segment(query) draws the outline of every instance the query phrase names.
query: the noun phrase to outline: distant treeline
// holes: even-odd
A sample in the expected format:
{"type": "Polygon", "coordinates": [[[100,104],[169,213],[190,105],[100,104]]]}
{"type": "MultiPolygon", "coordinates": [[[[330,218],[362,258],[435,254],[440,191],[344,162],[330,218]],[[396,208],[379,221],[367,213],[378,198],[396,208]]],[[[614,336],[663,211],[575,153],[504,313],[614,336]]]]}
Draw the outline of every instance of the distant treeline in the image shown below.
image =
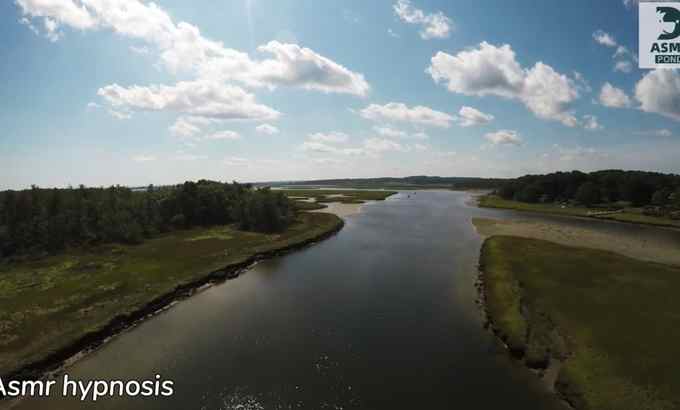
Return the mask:
{"type": "Polygon", "coordinates": [[[627,203],[633,206],[639,207],[651,205],[661,207],[675,206],[680,205],[680,175],[658,173],[654,172],[611,170],[606,170],[588,173],[576,171],[570,172],[560,172],[543,175],[528,175],[515,179],[506,181],[496,192],[503,198],[530,203],[543,202],[566,202],[573,201],[586,206],[601,204],[627,203]]]}
{"type": "Polygon", "coordinates": [[[392,188],[390,189],[427,188],[458,189],[493,189],[498,187],[506,180],[494,178],[462,177],[417,176],[410,176],[397,178],[393,177],[369,178],[333,179],[306,181],[291,181],[274,183],[268,185],[317,185],[341,187],[368,188],[392,188]]]}
{"type": "Polygon", "coordinates": [[[42,189],[35,186],[28,190],[0,192],[0,257],[22,254],[54,253],[66,247],[115,242],[120,243],[138,243],[162,232],[199,226],[237,223],[240,229],[264,232],[274,232],[284,230],[294,218],[292,205],[284,195],[268,189],[255,189],[248,185],[200,180],[179,185],[159,188],[149,187],[145,190],[134,190],[125,187],[93,188],[42,189]]]}

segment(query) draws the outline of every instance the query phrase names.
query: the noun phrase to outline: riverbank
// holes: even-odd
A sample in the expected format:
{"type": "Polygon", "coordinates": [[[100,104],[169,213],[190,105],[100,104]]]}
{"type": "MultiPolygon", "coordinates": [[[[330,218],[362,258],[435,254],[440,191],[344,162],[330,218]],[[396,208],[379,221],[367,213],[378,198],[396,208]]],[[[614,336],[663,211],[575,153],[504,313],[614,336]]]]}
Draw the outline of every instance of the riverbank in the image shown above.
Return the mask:
{"type": "Polygon", "coordinates": [[[549,241],[568,246],[578,246],[614,252],[641,260],[656,262],[680,266],[680,241],[673,242],[665,238],[650,236],[622,235],[597,229],[596,227],[585,227],[530,220],[503,220],[483,218],[473,218],[472,222],[478,233],[484,237],[499,235],[506,236],[516,236],[549,241]]]}
{"type": "Polygon", "coordinates": [[[4,301],[0,317],[0,374],[5,378],[35,378],[60,365],[74,355],[97,346],[107,339],[177,300],[188,296],[204,285],[236,277],[255,262],[303,247],[334,234],[342,228],[344,221],[335,215],[324,213],[300,213],[295,223],[281,234],[264,234],[240,231],[228,226],[174,232],[135,246],[109,245],[88,251],[80,250],[31,262],[0,265],[0,298],[4,301]]]}
{"type": "Polygon", "coordinates": [[[619,222],[675,228],[680,228],[680,221],[671,219],[644,215],[639,208],[624,209],[617,212],[604,212],[600,209],[590,208],[575,206],[564,206],[556,204],[528,203],[503,199],[494,195],[481,195],[477,197],[477,203],[479,207],[505,209],[520,211],[589,218],[610,220],[619,222]]]}
{"type": "Polygon", "coordinates": [[[480,257],[481,287],[485,308],[491,328],[506,344],[511,353],[530,367],[542,372],[557,362],[559,369],[553,388],[576,409],[675,409],[680,403],[680,374],[672,358],[680,356],[680,317],[676,314],[680,307],[677,296],[680,286],[680,268],[651,262],[645,262],[607,251],[562,245],[542,240],[508,236],[494,236],[485,240],[480,257]]]}

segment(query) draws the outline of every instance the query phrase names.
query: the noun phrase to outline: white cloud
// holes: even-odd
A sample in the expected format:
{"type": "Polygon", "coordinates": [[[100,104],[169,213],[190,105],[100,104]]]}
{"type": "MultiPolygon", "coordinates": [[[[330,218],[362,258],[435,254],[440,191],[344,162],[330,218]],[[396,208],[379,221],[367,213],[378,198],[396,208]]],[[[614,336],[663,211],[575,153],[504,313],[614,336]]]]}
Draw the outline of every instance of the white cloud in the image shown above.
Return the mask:
{"type": "Polygon", "coordinates": [[[458,113],[459,117],[459,125],[463,127],[467,127],[487,124],[493,120],[495,116],[488,114],[486,114],[472,107],[467,106],[463,106],[458,113]]]}
{"type": "Polygon", "coordinates": [[[364,141],[364,149],[370,152],[375,153],[380,153],[390,151],[395,151],[404,152],[409,150],[401,144],[391,140],[382,138],[369,138],[364,141]]]}
{"type": "Polygon", "coordinates": [[[515,58],[515,54],[510,45],[496,46],[483,41],[477,49],[464,50],[453,56],[440,51],[431,60],[431,66],[426,70],[436,83],[444,82],[450,92],[474,96],[485,96],[492,95],[520,101],[539,118],[559,121],[568,126],[574,126],[579,123],[569,108],[569,104],[579,97],[578,87],[572,79],[555,71],[551,66],[538,62],[531,68],[522,68],[515,58]]]}
{"type": "Polygon", "coordinates": [[[140,55],[147,55],[151,52],[149,48],[145,46],[130,46],[129,49],[133,52],[140,55]]]}
{"type": "Polygon", "coordinates": [[[593,33],[593,39],[599,44],[608,47],[617,47],[618,44],[612,35],[601,30],[597,30],[597,31],[593,33]]]}
{"type": "Polygon", "coordinates": [[[255,128],[256,132],[268,135],[273,135],[279,133],[279,129],[276,127],[272,125],[268,124],[261,124],[255,128]]]}
{"type": "Polygon", "coordinates": [[[214,140],[236,140],[241,139],[241,135],[236,132],[229,130],[222,130],[205,136],[205,139],[214,140]]]}
{"type": "Polygon", "coordinates": [[[101,105],[95,102],[88,102],[87,107],[88,110],[94,110],[102,107],[101,106],[101,105]]]}
{"type": "Polygon", "coordinates": [[[177,137],[192,137],[197,135],[201,130],[200,126],[190,119],[191,117],[182,116],[177,118],[174,124],[169,127],[170,134],[177,137]]]}
{"type": "Polygon", "coordinates": [[[47,30],[48,34],[56,32],[59,24],[66,24],[77,29],[83,30],[93,28],[97,25],[97,21],[95,17],[91,15],[84,5],[80,5],[70,0],[15,0],[16,4],[20,7],[22,13],[27,20],[30,17],[43,19],[43,23],[47,30]]]}
{"type": "Polygon", "coordinates": [[[400,38],[400,35],[395,32],[390,28],[388,28],[387,32],[389,36],[393,37],[394,38],[400,38]]]}
{"type": "Polygon", "coordinates": [[[511,130],[501,130],[485,134],[483,137],[493,145],[513,145],[517,146],[522,145],[522,139],[519,134],[515,131],[511,130]]]}
{"type": "Polygon", "coordinates": [[[593,115],[584,115],[583,118],[583,125],[584,129],[592,131],[600,130],[604,128],[601,124],[599,124],[597,117],[593,115]]]}
{"type": "Polygon", "coordinates": [[[415,139],[424,140],[429,138],[429,135],[423,132],[416,132],[418,133],[411,134],[410,137],[415,139]]]}
{"type": "Polygon", "coordinates": [[[117,110],[111,109],[107,111],[110,115],[119,120],[126,120],[132,118],[132,114],[130,112],[123,110],[121,111],[117,110]]]}
{"type": "Polygon", "coordinates": [[[454,119],[454,117],[446,113],[434,110],[428,107],[420,106],[409,107],[402,103],[392,102],[384,105],[372,104],[360,111],[360,115],[364,118],[375,121],[382,121],[405,122],[417,125],[426,125],[446,128],[450,127],[451,123],[454,119]]]}
{"type": "Polygon", "coordinates": [[[186,153],[182,151],[178,151],[176,155],[175,155],[170,158],[171,160],[180,161],[194,161],[198,160],[207,159],[207,155],[199,155],[186,153]]]}
{"type": "Polygon", "coordinates": [[[448,38],[452,29],[453,24],[450,18],[449,18],[440,11],[435,13],[427,14],[421,10],[412,6],[410,0],[399,0],[393,6],[394,13],[403,21],[409,24],[415,24],[421,26],[420,35],[422,39],[444,38],[448,38]]]}
{"type": "Polygon", "coordinates": [[[635,99],[640,102],[640,109],[646,112],[656,113],[680,122],[680,75],[677,70],[663,69],[657,69],[649,72],[644,75],[635,86],[635,99]]]}
{"type": "Polygon", "coordinates": [[[30,24],[30,18],[43,19],[53,35],[61,24],[82,30],[107,28],[122,36],[141,41],[157,49],[161,61],[166,68],[173,73],[181,71],[191,72],[200,78],[215,81],[238,81],[253,87],[274,87],[284,85],[325,92],[347,93],[362,96],[366,95],[370,88],[362,74],[356,73],[308,48],[272,41],[259,47],[257,51],[273,54],[274,58],[255,61],[246,53],[224,47],[223,43],[203,37],[198,27],[183,21],[176,23],[163,9],[153,2],[146,3],[139,0],[17,0],[26,21],[30,24]]]}
{"type": "Polygon", "coordinates": [[[624,60],[620,60],[622,61],[617,61],[614,66],[614,71],[619,71],[625,73],[629,73],[632,71],[633,67],[632,63],[630,61],[624,60]]]}
{"type": "Polygon", "coordinates": [[[160,111],[170,111],[198,116],[228,120],[267,120],[279,118],[280,113],[272,108],[257,103],[253,95],[236,86],[206,81],[183,81],[172,86],[160,85],[123,87],[115,84],[98,89],[98,94],[108,101],[115,108],[125,108],[133,110],[160,111]]]}
{"type": "Polygon", "coordinates": [[[340,132],[333,131],[328,133],[314,133],[309,135],[309,140],[312,141],[327,143],[343,143],[348,141],[349,137],[347,134],[340,132]]]}
{"type": "Polygon", "coordinates": [[[656,130],[655,135],[663,137],[670,137],[674,134],[668,129],[658,129],[660,130],[656,130]]]}
{"type": "Polygon", "coordinates": [[[132,160],[136,162],[146,162],[155,161],[156,159],[156,157],[155,156],[147,155],[139,155],[132,157],[132,160]]]}
{"type": "Polygon", "coordinates": [[[629,107],[631,103],[630,99],[622,89],[617,88],[613,86],[607,81],[603,86],[600,93],[599,98],[600,103],[606,107],[619,108],[629,107]]]}
{"type": "Polygon", "coordinates": [[[374,125],[373,129],[375,132],[382,136],[390,138],[403,138],[408,136],[408,134],[404,131],[384,126],[385,127],[375,126],[374,125]]]}
{"type": "Polygon", "coordinates": [[[619,45],[616,50],[613,56],[613,58],[625,57],[625,56],[630,54],[630,52],[625,46],[619,45]]]}

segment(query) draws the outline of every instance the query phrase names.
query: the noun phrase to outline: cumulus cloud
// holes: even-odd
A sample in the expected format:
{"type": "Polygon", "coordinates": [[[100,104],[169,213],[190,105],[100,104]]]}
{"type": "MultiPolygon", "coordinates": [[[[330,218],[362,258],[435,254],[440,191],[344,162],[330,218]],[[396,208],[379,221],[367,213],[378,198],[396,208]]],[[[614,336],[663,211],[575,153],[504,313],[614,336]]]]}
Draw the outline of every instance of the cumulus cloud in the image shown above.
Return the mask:
{"type": "Polygon", "coordinates": [[[425,125],[446,128],[450,127],[451,123],[454,119],[454,117],[446,113],[434,110],[428,107],[420,106],[409,107],[402,103],[391,102],[384,105],[372,104],[360,111],[360,114],[363,118],[375,121],[407,122],[415,125],[425,125]]]}
{"type": "MultiPolygon", "coordinates": [[[[615,59],[621,59],[627,57],[631,57],[637,61],[637,57],[632,54],[628,48],[618,43],[612,35],[602,30],[598,30],[593,33],[593,39],[599,44],[609,48],[616,48],[616,49],[612,57],[615,59]]],[[[620,72],[627,73],[631,72],[633,68],[632,62],[627,60],[621,60],[615,62],[613,69],[620,72]]]]}
{"type": "Polygon", "coordinates": [[[193,121],[192,121],[191,117],[180,116],[182,117],[177,118],[174,124],[169,127],[170,134],[177,137],[192,137],[197,135],[201,130],[200,126],[193,121]]]}
{"type": "Polygon", "coordinates": [[[593,39],[599,44],[608,47],[617,47],[618,44],[613,36],[607,33],[602,30],[598,30],[593,33],[593,39]]]}
{"type": "Polygon", "coordinates": [[[279,129],[276,127],[270,124],[261,124],[255,128],[256,132],[268,135],[273,135],[279,133],[279,129]]]}
{"type": "Polygon", "coordinates": [[[374,138],[369,138],[364,141],[364,149],[370,152],[379,153],[389,151],[395,151],[404,152],[409,150],[401,144],[397,142],[388,139],[380,138],[372,137],[374,138]]]}
{"type": "Polygon", "coordinates": [[[487,124],[493,120],[495,116],[488,114],[486,114],[472,107],[467,106],[463,106],[460,110],[458,114],[459,118],[459,125],[463,127],[467,127],[480,125],[487,124]]]}
{"type": "Polygon", "coordinates": [[[631,103],[630,99],[622,89],[613,86],[607,81],[603,86],[600,93],[599,98],[600,103],[606,107],[619,108],[629,107],[631,103]]]}
{"type": "Polygon", "coordinates": [[[614,71],[619,71],[625,73],[629,73],[633,70],[633,66],[631,62],[626,60],[621,60],[623,61],[617,61],[614,66],[614,71]]]}
{"type": "Polygon", "coordinates": [[[649,72],[642,77],[635,86],[635,98],[640,104],[640,109],[646,112],[656,113],[680,122],[680,75],[677,70],[661,69],[657,69],[649,72]]]}
{"type": "Polygon", "coordinates": [[[538,62],[531,68],[522,68],[516,59],[515,53],[509,45],[495,46],[483,41],[477,49],[464,50],[454,56],[440,51],[432,58],[430,67],[426,70],[436,83],[445,83],[449,91],[472,96],[486,96],[491,95],[520,101],[539,118],[559,121],[568,126],[574,126],[579,123],[569,108],[570,103],[579,97],[578,87],[572,79],[555,71],[551,66],[538,62]]]}
{"type": "Polygon", "coordinates": [[[495,132],[491,132],[484,135],[484,138],[488,141],[493,145],[513,145],[517,146],[522,145],[522,139],[519,134],[515,131],[511,130],[500,130],[495,132]]]}
{"type": "Polygon", "coordinates": [[[238,87],[224,84],[206,81],[183,81],[172,86],[160,85],[123,87],[117,84],[106,86],[98,90],[98,94],[115,108],[151,111],[171,111],[179,113],[228,120],[269,120],[278,118],[281,113],[271,108],[256,102],[253,95],[238,87]]]}
{"type": "Polygon", "coordinates": [[[259,52],[271,54],[273,58],[254,60],[246,53],[225,47],[221,42],[204,37],[197,26],[182,21],[175,23],[168,13],[153,2],[146,3],[139,0],[17,0],[25,21],[30,24],[30,19],[42,19],[48,31],[54,35],[62,24],[81,30],[100,29],[109,29],[122,36],[141,41],[155,48],[163,65],[172,73],[183,71],[194,73],[197,77],[217,81],[237,81],[253,87],[264,86],[272,88],[278,86],[292,86],[325,92],[344,93],[362,96],[366,95],[370,88],[362,74],[356,73],[308,48],[272,41],[257,48],[259,52]]]}
{"type": "Polygon", "coordinates": [[[328,133],[314,133],[309,135],[309,140],[311,141],[329,143],[343,143],[349,141],[349,136],[345,133],[333,131],[328,133]]]}
{"type": "Polygon", "coordinates": [[[229,130],[222,130],[205,136],[205,139],[212,140],[236,140],[241,138],[241,135],[236,132],[229,130]]]}
{"type": "Polygon", "coordinates": [[[453,24],[450,18],[445,15],[441,11],[434,13],[426,14],[423,10],[413,7],[410,1],[406,0],[400,0],[393,5],[393,9],[398,18],[408,24],[413,24],[421,26],[420,35],[422,39],[446,38],[450,36],[453,24]]]}
{"type": "Polygon", "coordinates": [[[598,119],[596,116],[592,115],[584,115],[583,118],[583,125],[584,129],[592,131],[600,130],[604,128],[600,123],[599,125],[598,119]]]}
{"type": "Polygon", "coordinates": [[[126,120],[132,118],[132,114],[130,112],[126,111],[120,111],[112,109],[108,110],[108,112],[111,116],[119,120],[126,120]]]}
{"type": "Polygon", "coordinates": [[[402,138],[407,136],[408,134],[404,131],[384,126],[383,127],[379,126],[374,126],[373,129],[375,132],[382,136],[390,138],[402,138]]]}

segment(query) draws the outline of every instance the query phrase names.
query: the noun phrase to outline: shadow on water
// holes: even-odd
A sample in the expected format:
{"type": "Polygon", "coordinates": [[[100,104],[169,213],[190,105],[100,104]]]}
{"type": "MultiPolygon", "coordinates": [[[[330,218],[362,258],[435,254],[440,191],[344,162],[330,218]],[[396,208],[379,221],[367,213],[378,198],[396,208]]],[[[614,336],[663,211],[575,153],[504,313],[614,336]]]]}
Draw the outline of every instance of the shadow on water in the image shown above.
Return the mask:
{"type": "Polygon", "coordinates": [[[480,315],[475,303],[476,262],[481,241],[470,223],[470,217],[487,213],[465,204],[469,194],[457,192],[421,191],[414,195],[400,194],[385,201],[365,206],[361,214],[350,216],[340,234],[302,251],[259,264],[239,278],[208,289],[118,337],[67,370],[72,379],[150,379],[157,373],[175,382],[175,395],[168,399],[117,398],[85,403],[56,397],[21,402],[16,409],[315,409],[553,409],[562,408],[528,371],[510,360],[490,334],[482,329],[480,315]]]}

